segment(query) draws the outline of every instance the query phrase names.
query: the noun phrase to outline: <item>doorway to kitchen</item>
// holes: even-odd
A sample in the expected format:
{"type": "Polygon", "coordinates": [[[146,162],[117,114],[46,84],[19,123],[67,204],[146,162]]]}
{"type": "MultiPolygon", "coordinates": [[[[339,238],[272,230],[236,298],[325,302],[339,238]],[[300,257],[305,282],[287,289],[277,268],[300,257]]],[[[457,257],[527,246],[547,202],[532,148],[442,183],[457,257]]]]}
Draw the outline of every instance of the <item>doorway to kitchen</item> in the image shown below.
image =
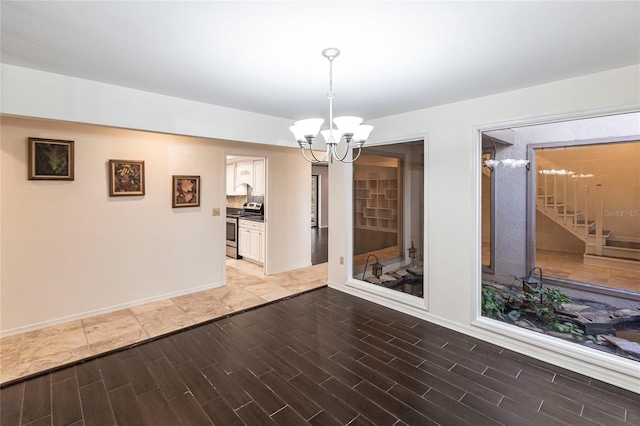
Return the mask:
{"type": "Polygon", "coordinates": [[[226,205],[227,227],[227,259],[233,259],[235,267],[241,269],[245,267],[253,270],[257,267],[264,271],[266,256],[265,200],[266,180],[265,168],[266,159],[262,157],[257,157],[242,155],[226,155],[226,205]],[[230,230],[235,230],[234,234],[230,236],[230,230]]]}

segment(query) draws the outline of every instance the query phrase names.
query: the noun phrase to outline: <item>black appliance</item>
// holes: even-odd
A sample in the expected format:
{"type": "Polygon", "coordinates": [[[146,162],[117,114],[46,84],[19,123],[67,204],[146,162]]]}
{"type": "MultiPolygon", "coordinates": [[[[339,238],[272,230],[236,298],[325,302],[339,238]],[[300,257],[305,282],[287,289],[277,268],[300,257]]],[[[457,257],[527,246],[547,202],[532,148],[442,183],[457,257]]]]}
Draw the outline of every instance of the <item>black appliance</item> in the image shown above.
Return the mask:
{"type": "Polygon", "coordinates": [[[264,216],[264,204],[259,202],[246,202],[243,209],[237,208],[227,208],[226,217],[226,256],[233,258],[240,259],[243,257],[239,255],[238,246],[238,236],[239,218],[254,217],[259,218],[264,216]]]}

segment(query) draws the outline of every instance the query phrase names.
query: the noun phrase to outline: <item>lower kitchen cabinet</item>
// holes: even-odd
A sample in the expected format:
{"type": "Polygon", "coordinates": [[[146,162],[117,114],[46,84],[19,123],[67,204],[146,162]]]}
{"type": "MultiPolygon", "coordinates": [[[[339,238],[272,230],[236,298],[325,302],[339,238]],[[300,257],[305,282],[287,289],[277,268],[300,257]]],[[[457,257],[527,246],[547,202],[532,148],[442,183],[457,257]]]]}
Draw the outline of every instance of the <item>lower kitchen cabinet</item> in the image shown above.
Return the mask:
{"type": "Polygon", "coordinates": [[[259,222],[244,220],[240,219],[239,223],[238,252],[243,258],[262,264],[264,263],[265,255],[264,224],[263,222],[259,222]]]}

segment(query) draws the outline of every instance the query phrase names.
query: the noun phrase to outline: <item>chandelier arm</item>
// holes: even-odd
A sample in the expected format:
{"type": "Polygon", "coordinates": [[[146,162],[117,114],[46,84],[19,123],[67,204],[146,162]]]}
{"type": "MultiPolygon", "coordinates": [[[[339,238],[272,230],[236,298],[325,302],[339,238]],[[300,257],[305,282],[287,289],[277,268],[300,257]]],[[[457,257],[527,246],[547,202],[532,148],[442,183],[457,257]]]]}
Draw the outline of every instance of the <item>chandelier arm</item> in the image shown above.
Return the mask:
{"type": "Polygon", "coordinates": [[[314,159],[309,159],[306,155],[304,150],[305,149],[301,147],[301,152],[305,160],[310,163],[314,163],[313,164],[321,162],[321,161],[314,157],[313,152],[310,148],[310,150],[314,159]]]}
{"type": "Polygon", "coordinates": [[[317,158],[310,146],[309,149],[313,158],[317,161],[315,162],[326,162],[328,158],[328,152],[326,152],[324,156],[320,159],[317,158]]]}
{"type": "Polygon", "coordinates": [[[340,156],[337,150],[337,144],[333,146],[333,153],[336,158],[337,159],[342,162],[345,162],[345,160],[350,150],[350,148],[348,142],[347,142],[344,154],[340,156]]]}
{"type": "Polygon", "coordinates": [[[355,162],[359,157],[361,153],[362,149],[362,147],[358,147],[358,151],[357,155],[349,162],[351,163],[355,162]]]}
{"type": "Polygon", "coordinates": [[[310,146],[309,149],[312,159],[308,158],[306,154],[305,153],[304,148],[301,147],[301,151],[303,156],[308,162],[312,163],[316,163],[327,162],[330,154],[329,149],[327,147],[327,151],[321,159],[318,159],[313,150],[310,146]]]}
{"type": "Polygon", "coordinates": [[[330,150],[327,146],[327,149],[324,155],[321,160],[323,162],[327,162],[329,160],[331,153],[330,154],[330,150]]]}
{"type": "Polygon", "coordinates": [[[349,164],[354,163],[359,157],[361,153],[361,147],[358,147],[358,152],[356,156],[350,160],[345,160],[346,154],[345,157],[344,156],[342,160],[338,160],[341,161],[342,163],[349,164]]]}

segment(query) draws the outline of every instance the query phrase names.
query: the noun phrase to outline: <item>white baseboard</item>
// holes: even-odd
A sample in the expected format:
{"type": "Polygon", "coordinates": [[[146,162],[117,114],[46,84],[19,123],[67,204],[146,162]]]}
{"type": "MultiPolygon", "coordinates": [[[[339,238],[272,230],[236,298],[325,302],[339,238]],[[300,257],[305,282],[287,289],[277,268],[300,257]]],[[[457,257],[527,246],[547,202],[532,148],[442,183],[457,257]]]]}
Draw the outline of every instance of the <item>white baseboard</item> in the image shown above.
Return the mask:
{"type": "Polygon", "coordinates": [[[423,309],[386,299],[380,296],[343,284],[329,282],[329,287],[436,324],[528,356],[640,394],[640,366],[638,362],[615,355],[588,348],[581,345],[535,332],[487,318],[480,318],[468,325],[457,323],[441,317],[434,315],[423,309]]]}
{"type": "Polygon", "coordinates": [[[273,275],[281,273],[284,273],[292,271],[299,269],[306,268],[312,266],[311,262],[310,262],[298,265],[288,266],[286,268],[282,268],[277,270],[270,270],[268,274],[269,275],[273,275]]]}
{"type": "Polygon", "coordinates": [[[0,338],[28,332],[90,317],[110,313],[116,311],[138,306],[157,301],[185,295],[223,286],[222,282],[212,283],[188,289],[137,300],[107,307],[71,315],[28,325],[0,331],[0,338]]]}

